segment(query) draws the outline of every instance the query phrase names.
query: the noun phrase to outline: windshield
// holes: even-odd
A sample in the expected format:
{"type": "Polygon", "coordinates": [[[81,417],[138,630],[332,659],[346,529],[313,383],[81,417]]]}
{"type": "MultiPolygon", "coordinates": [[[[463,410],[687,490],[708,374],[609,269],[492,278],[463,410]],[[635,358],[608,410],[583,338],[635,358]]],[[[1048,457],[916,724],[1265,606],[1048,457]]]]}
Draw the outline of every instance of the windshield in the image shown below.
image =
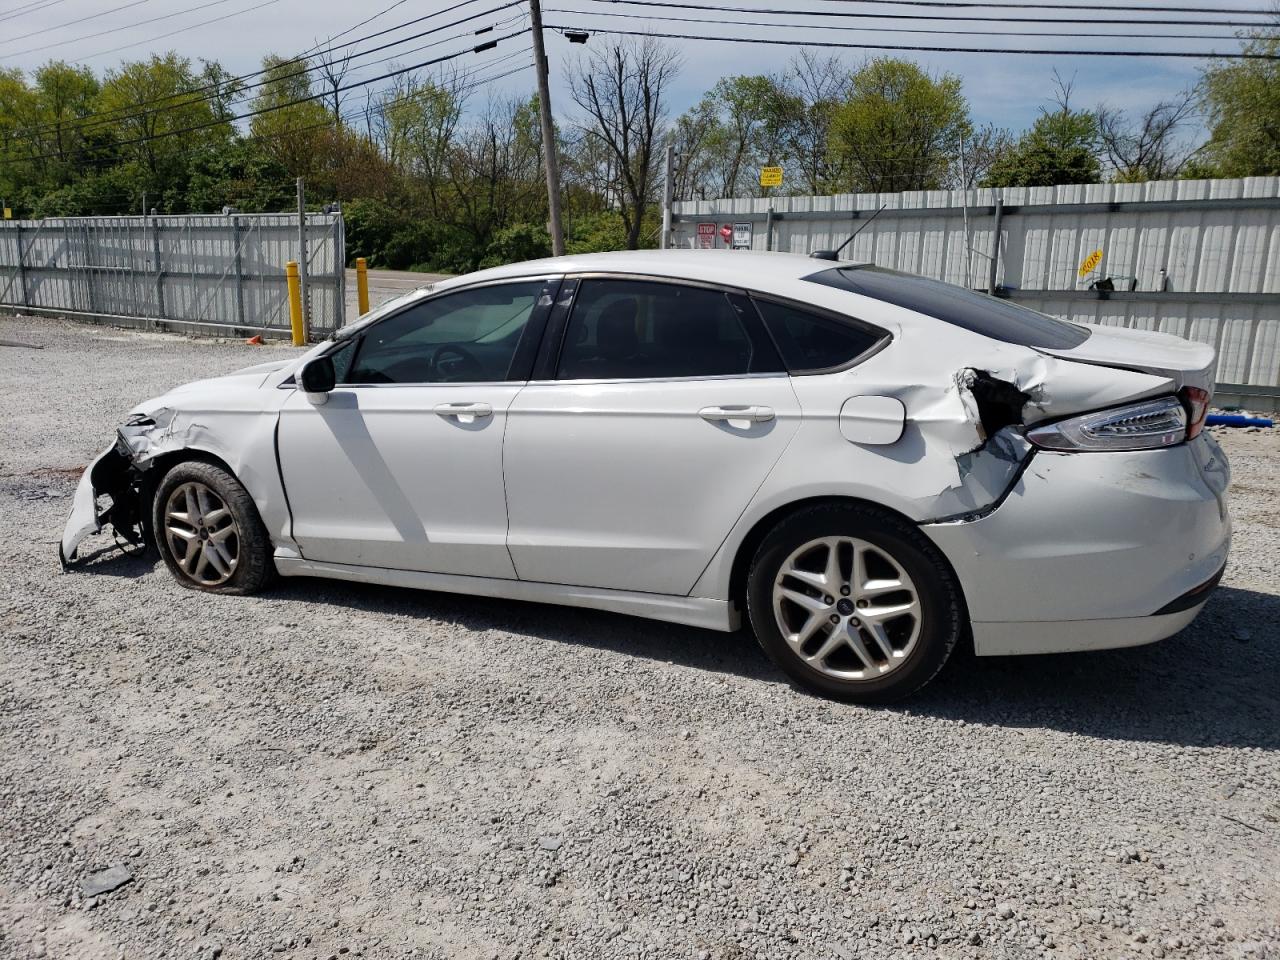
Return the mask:
{"type": "Polygon", "coordinates": [[[993,339],[1022,346],[1064,350],[1076,347],[1088,340],[1090,332],[1087,328],[1056,319],[1013,303],[935,280],[874,266],[852,266],[828,269],[807,277],[809,281],[853,292],[930,316],[993,339]]]}

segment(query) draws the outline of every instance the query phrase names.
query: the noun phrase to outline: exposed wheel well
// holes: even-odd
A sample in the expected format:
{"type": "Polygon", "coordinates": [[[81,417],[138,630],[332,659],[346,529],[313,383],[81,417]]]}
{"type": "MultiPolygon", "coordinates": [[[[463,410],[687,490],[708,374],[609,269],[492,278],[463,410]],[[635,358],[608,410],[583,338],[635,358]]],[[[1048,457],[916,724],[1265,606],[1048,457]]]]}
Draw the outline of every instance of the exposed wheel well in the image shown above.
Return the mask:
{"type": "Polygon", "coordinates": [[[139,489],[140,512],[144,525],[144,532],[149,539],[153,537],[151,526],[151,510],[156,491],[161,481],[173,466],[185,462],[205,462],[226,470],[231,476],[236,477],[235,471],[221,458],[207,451],[190,448],[186,448],[159,455],[150,461],[147,468],[142,474],[139,489]]]}
{"type": "MultiPolygon", "coordinates": [[[[919,524],[900,512],[873,501],[852,497],[824,496],[807,498],[789,503],[775,509],[758,520],[749,531],[739,546],[732,565],[729,598],[741,610],[745,610],[747,578],[752,560],[760,544],[773,528],[785,518],[799,511],[819,505],[857,505],[870,508],[893,517],[915,528],[919,524]]],[[[939,549],[938,556],[951,575],[962,603],[965,604],[964,617],[967,631],[968,618],[963,585],[947,557],[939,549]]]]}

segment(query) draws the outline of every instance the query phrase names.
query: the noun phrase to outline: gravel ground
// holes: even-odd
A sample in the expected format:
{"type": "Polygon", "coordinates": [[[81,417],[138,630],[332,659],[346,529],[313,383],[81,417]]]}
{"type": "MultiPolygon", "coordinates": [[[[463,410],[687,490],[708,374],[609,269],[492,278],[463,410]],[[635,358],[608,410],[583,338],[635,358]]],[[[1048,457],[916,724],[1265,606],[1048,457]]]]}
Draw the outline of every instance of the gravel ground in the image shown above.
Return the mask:
{"type": "Polygon", "coordinates": [[[180,590],[156,561],[107,553],[73,574],[60,574],[54,551],[78,473],[133,403],[179,383],[287,351],[4,317],[0,337],[45,347],[0,349],[0,956],[27,957],[706,957],[1280,957],[1280,438],[1275,431],[1222,433],[1233,463],[1236,548],[1223,586],[1194,626],[1156,646],[1073,657],[958,659],[907,706],[876,710],[828,703],[788,688],[749,639],[590,612],[317,581],[287,581],[258,598],[219,598],[180,590]],[[85,888],[111,867],[119,889],[90,897],[85,888]]]}

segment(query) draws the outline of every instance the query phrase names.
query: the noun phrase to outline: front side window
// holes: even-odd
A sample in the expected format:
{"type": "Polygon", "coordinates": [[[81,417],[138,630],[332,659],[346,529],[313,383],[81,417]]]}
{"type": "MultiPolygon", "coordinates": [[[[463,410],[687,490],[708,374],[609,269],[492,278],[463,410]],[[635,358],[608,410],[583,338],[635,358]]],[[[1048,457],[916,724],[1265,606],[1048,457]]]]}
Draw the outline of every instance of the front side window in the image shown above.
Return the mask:
{"type": "Polygon", "coordinates": [[[493,382],[507,380],[525,327],[545,287],[545,281],[539,280],[479,287],[430,298],[375,324],[362,336],[342,382],[356,384],[467,382],[493,382]]]}
{"type": "Polygon", "coordinates": [[[812,373],[845,366],[877,345],[887,336],[886,332],[824,316],[789,304],[757,299],[755,303],[790,372],[794,374],[812,373]]]}
{"type": "Polygon", "coordinates": [[[782,370],[776,354],[760,332],[749,328],[749,320],[724,291],[655,281],[586,279],[578,291],[566,331],[556,378],[561,379],[619,379],[729,376],[782,370]]]}

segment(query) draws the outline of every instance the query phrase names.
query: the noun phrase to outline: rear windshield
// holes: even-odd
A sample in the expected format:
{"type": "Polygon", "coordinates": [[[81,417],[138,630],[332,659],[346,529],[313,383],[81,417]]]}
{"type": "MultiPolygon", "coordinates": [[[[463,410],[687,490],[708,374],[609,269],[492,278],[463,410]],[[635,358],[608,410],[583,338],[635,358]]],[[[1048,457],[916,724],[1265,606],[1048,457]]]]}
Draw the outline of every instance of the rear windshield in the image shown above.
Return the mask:
{"type": "Polygon", "coordinates": [[[1011,344],[1051,349],[1070,349],[1084,343],[1091,333],[1086,328],[1059,320],[1018,305],[935,280],[873,266],[831,268],[809,276],[807,280],[860,294],[936,318],[987,337],[1011,344]]]}

